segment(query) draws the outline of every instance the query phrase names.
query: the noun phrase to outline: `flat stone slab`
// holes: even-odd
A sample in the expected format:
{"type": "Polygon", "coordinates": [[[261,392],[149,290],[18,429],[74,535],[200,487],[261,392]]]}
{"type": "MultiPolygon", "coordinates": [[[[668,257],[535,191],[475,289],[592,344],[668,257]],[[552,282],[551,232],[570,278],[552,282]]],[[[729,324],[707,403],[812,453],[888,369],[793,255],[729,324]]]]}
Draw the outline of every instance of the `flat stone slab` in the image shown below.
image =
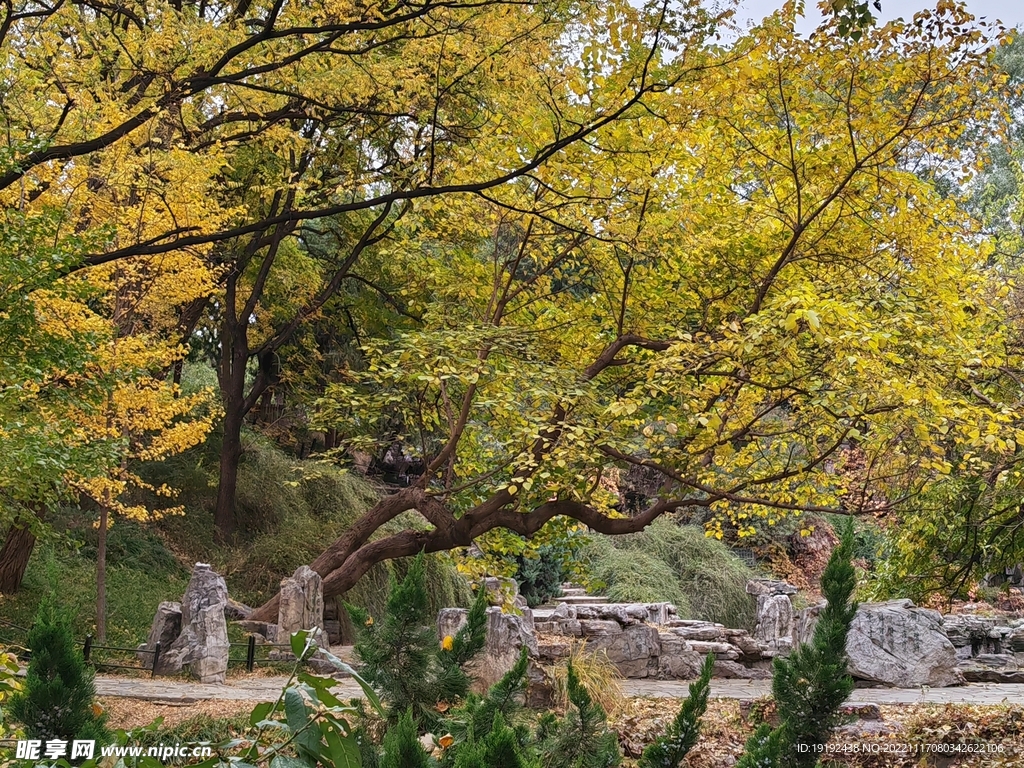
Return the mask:
{"type": "MultiPolygon", "coordinates": [[[[105,697],[124,697],[186,705],[203,700],[237,700],[257,702],[275,701],[286,681],[285,677],[242,678],[234,679],[223,685],[182,682],[164,679],[145,680],[98,675],[95,681],[98,696],[105,697]]],[[[905,689],[867,688],[854,690],[848,702],[856,704],[939,704],[954,703],[984,705],[1024,704],[1024,684],[969,684],[951,688],[905,689]]],[[[622,680],[620,684],[626,696],[648,698],[685,698],[688,694],[688,681],[622,680]]],[[[713,680],[710,694],[712,698],[754,699],[769,695],[772,681],[730,680],[713,680]]],[[[342,681],[332,689],[342,700],[361,696],[361,689],[352,681],[342,681]]]]}

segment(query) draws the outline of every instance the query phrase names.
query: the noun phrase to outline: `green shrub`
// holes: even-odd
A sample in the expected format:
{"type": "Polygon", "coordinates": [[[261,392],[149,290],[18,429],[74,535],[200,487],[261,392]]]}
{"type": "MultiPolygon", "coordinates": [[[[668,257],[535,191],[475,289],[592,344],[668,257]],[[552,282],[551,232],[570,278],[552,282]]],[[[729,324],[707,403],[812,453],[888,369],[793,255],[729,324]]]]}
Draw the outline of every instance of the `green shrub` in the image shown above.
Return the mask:
{"type": "Polygon", "coordinates": [[[379,764],[380,768],[430,768],[437,763],[425,752],[418,739],[418,734],[412,711],[408,709],[388,730],[384,737],[379,764]]]}
{"type": "Polygon", "coordinates": [[[676,717],[665,734],[645,749],[639,762],[640,768],[679,768],[682,761],[697,742],[700,730],[700,719],[706,711],[715,658],[713,654],[708,654],[698,679],[689,685],[689,696],[683,703],[676,717]]]}
{"type": "Polygon", "coordinates": [[[763,725],[748,741],[746,753],[737,764],[737,768],[814,768],[833,730],[843,719],[840,709],[855,686],[847,671],[846,639],[858,606],[852,599],[856,583],[855,571],[852,562],[855,544],[852,522],[848,521],[842,534],[840,545],[834,549],[822,578],[822,590],[827,602],[819,617],[811,643],[799,645],[788,658],[776,658],[774,662],[773,695],[782,723],[775,730],[763,725]]]}
{"type": "Polygon", "coordinates": [[[413,562],[405,578],[393,584],[384,614],[375,618],[359,607],[346,605],[353,622],[360,628],[355,651],[362,662],[364,678],[379,691],[389,707],[389,721],[408,711],[420,725],[430,726],[438,720],[438,702],[452,703],[466,696],[470,681],[462,667],[482,649],[485,640],[487,599],[485,590],[481,590],[469,611],[466,623],[455,636],[438,641],[435,626],[435,615],[430,609],[424,582],[425,557],[421,554],[413,562]]]}
{"type": "Polygon", "coordinates": [[[56,606],[51,597],[41,603],[34,625],[28,634],[28,646],[32,653],[23,690],[12,696],[9,710],[14,719],[22,723],[29,738],[44,740],[105,740],[107,736],[103,715],[97,715],[93,710],[95,691],[92,674],[76,648],[69,623],[56,606]]]}
{"type": "Polygon", "coordinates": [[[605,712],[600,705],[594,702],[584,686],[580,684],[574,670],[570,664],[567,676],[567,688],[572,706],[549,739],[540,748],[545,757],[545,765],[551,768],[612,768],[621,764],[621,755],[616,734],[608,728],[605,712]]]}
{"type": "Polygon", "coordinates": [[[599,537],[591,551],[591,568],[595,576],[607,585],[607,596],[617,600],[652,602],[665,601],[676,603],[681,616],[717,622],[731,627],[752,629],[756,618],[756,605],[746,590],[746,582],[758,575],[721,542],[705,536],[703,530],[695,526],[680,525],[667,518],[660,518],[642,532],[625,536],[599,537]]]}
{"type": "Polygon", "coordinates": [[[519,586],[520,593],[526,600],[529,607],[534,608],[561,594],[561,585],[565,579],[564,555],[551,545],[541,545],[537,550],[535,558],[520,555],[517,559],[518,567],[514,577],[519,586]]]}
{"type": "Polygon", "coordinates": [[[592,562],[592,574],[597,581],[605,585],[603,591],[610,600],[617,602],[670,602],[676,605],[680,616],[691,616],[693,612],[688,597],[684,592],[677,573],[664,561],[654,556],[631,547],[619,548],[609,543],[603,542],[594,549],[597,553],[592,562]]]}

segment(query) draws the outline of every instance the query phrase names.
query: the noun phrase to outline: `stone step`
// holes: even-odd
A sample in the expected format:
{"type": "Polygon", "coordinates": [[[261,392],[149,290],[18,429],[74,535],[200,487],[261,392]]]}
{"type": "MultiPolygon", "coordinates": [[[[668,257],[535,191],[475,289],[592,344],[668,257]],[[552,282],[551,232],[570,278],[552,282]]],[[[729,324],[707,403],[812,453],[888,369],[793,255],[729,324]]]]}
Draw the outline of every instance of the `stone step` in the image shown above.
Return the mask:
{"type": "Polygon", "coordinates": [[[553,598],[553,602],[558,603],[563,603],[571,605],[594,604],[604,604],[608,603],[608,598],[604,596],[585,595],[572,595],[553,598]]]}

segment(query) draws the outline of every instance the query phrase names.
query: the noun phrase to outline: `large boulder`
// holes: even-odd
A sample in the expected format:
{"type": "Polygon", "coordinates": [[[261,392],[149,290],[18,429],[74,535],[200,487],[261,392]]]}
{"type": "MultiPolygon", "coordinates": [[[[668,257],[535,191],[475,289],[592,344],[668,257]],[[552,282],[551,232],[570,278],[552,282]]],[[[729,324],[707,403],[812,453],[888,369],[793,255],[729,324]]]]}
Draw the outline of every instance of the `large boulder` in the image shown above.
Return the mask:
{"type": "Polygon", "coordinates": [[[587,651],[605,651],[609,660],[615,665],[621,675],[626,678],[644,678],[658,674],[661,649],[658,630],[652,626],[644,624],[636,624],[623,627],[620,631],[587,636],[587,651]]]}
{"type": "Polygon", "coordinates": [[[208,564],[196,563],[188,586],[181,602],[181,633],[161,657],[157,670],[157,674],[170,674],[188,666],[190,673],[204,683],[225,683],[229,651],[225,611],[228,601],[226,584],[223,578],[214,572],[208,564]]]}
{"type": "Polygon", "coordinates": [[[963,683],[958,671],[955,649],[943,630],[942,616],[936,611],[915,607],[911,600],[896,600],[887,602],[862,604],[854,617],[847,640],[850,673],[856,678],[896,687],[909,688],[922,686],[943,687],[963,683]]]}
{"type": "Polygon", "coordinates": [[[291,577],[287,577],[281,581],[278,620],[279,636],[286,636],[300,630],[324,630],[323,618],[324,608],[322,579],[320,575],[304,564],[298,568],[291,577]]]}

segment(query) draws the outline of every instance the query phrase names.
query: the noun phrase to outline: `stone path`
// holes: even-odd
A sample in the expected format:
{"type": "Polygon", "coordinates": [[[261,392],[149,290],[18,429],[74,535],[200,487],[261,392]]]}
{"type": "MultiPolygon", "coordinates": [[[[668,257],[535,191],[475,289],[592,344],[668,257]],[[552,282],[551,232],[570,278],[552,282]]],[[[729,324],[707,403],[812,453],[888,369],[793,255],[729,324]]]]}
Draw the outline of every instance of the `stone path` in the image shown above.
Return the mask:
{"type": "MultiPolygon", "coordinates": [[[[98,696],[124,697],[184,704],[205,700],[238,700],[258,702],[275,700],[286,681],[286,677],[237,678],[224,685],[199,684],[164,679],[146,680],[97,675],[96,680],[98,696]]],[[[1024,684],[989,684],[977,683],[958,687],[927,689],[901,689],[867,688],[855,690],[850,700],[857,703],[898,704],[931,704],[962,703],[987,705],[1008,704],[1024,704],[1024,684]]],[[[689,683],[678,681],[624,680],[621,684],[625,694],[632,697],[669,698],[686,697],[689,683]]],[[[711,697],[718,698],[753,699],[770,693],[770,681],[717,680],[712,682],[711,697]]],[[[361,695],[359,687],[351,682],[342,682],[333,690],[343,699],[361,695]]]]}

